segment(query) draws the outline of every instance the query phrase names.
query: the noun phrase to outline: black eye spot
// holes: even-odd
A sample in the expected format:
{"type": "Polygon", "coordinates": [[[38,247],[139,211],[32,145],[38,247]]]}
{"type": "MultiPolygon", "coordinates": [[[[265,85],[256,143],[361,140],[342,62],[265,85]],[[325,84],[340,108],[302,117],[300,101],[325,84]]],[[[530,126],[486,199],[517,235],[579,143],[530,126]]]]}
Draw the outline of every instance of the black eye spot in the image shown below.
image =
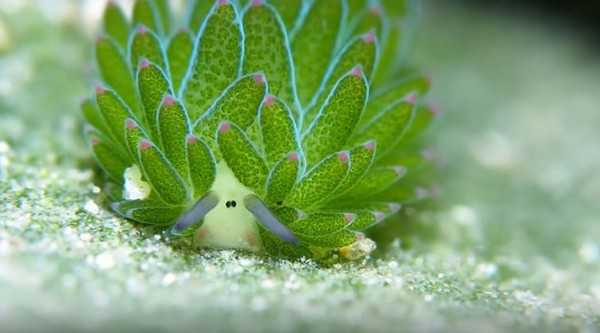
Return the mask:
{"type": "Polygon", "coordinates": [[[230,208],[231,206],[231,202],[229,201],[227,201],[225,205],[226,205],[227,208],[230,208]]]}
{"type": "Polygon", "coordinates": [[[231,201],[231,205],[232,207],[236,207],[237,204],[236,201],[231,201]]]}

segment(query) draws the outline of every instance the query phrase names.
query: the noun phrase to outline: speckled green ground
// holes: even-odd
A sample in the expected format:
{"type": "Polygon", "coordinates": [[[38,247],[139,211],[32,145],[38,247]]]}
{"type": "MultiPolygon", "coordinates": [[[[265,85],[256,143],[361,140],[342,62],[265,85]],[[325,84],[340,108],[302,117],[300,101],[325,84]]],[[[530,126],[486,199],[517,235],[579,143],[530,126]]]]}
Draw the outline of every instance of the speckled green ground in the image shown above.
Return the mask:
{"type": "Polygon", "coordinates": [[[0,1],[0,332],[70,330],[86,331],[229,331],[284,332],[487,331],[600,331],[600,175],[597,170],[600,160],[600,94],[600,57],[573,34],[550,24],[440,4],[426,8],[417,59],[435,75],[434,93],[445,114],[435,137],[440,166],[441,197],[438,210],[417,214],[404,230],[400,241],[384,243],[375,258],[364,264],[344,264],[322,269],[311,262],[290,263],[254,257],[230,251],[195,253],[179,250],[159,237],[145,237],[142,230],[112,215],[103,204],[80,132],[78,98],[87,92],[89,67],[88,38],[79,33],[91,9],[80,15],[76,1],[52,1],[53,14],[39,13],[50,1],[0,1]]]}

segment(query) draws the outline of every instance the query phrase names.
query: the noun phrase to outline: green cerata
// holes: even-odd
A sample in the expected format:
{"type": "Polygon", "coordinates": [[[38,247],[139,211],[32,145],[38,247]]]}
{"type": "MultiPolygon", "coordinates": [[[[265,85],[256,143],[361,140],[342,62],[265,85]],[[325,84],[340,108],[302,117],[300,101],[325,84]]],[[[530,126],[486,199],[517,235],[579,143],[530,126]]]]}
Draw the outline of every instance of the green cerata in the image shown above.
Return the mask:
{"type": "Polygon", "coordinates": [[[436,114],[423,102],[431,81],[405,63],[415,19],[415,2],[408,0],[252,0],[190,1],[177,9],[167,0],[135,0],[130,16],[112,1],[104,10],[101,33],[95,41],[95,61],[100,83],[92,97],[83,102],[82,109],[86,120],[85,135],[102,172],[112,210],[129,220],[160,227],[174,237],[191,237],[199,247],[236,248],[288,258],[316,258],[333,253],[352,259],[365,257],[376,247],[363,231],[397,213],[404,206],[426,198],[415,175],[427,160],[415,138],[428,127],[436,114]]]}

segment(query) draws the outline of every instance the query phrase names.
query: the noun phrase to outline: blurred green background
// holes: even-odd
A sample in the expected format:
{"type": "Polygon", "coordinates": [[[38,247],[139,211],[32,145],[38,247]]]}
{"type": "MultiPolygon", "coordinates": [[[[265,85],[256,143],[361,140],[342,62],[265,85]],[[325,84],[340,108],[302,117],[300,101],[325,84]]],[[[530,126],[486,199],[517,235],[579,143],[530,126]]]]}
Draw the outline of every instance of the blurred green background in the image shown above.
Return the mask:
{"type": "Polygon", "coordinates": [[[0,0],[0,331],[120,331],[239,330],[267,332],[326,331],[368,332],[379,331],[519,331],[600,332],[600,130],[600,53],[593,35],[566,20],[517,7],[496,7],[438,0],[425,2],[413,61],[434,76],[432,98],[439,106],[442,118],[429,134],[437,161],[439,197],[434,206],[422,211],[407,210],[394,228],[400,230],[398,237],[375,230],[384,239],[373,260],[357,264],[340,264],[324,268],[307,261],[293,263],[250,256],[231,251],[201,252],[174,249],[168,242],[113,216],[103,202],[81,134],[78,104],[94,82],[91,73],[91,42],[102,1],[0,0]]]}

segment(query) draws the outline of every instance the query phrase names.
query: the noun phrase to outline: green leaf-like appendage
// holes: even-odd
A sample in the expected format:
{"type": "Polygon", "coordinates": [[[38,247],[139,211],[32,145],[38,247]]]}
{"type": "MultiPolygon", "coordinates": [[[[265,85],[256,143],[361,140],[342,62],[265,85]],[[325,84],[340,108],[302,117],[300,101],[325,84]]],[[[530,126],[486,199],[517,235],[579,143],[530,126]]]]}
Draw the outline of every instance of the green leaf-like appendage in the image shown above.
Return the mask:
{"type": "Polygon", "coordinates": [[[266,162],[270,168],[289,152],[293,151],[300,152],[300,146],[298,139],[297,127],[292,114],[284,102],[272,96],[266,96],[260,112],[259,121],[266,162]]]}
{"type": "Polygon", "coordinates": [[[341,0],[325,0],[314,2],[305,17],[302,25],[298,30],[291,43],[294,64],[296,71],[296,85],[298,92],[298,96],[303,107],[306,106],[317,92],[329,66],[330,62],[333,57],[336,44],[344,18],[343,4],[341,0]]]}
{"type": "Polygon", "coordinates": [[[193,0],[189,2],[186,12],[191,14],[187,18],[187,26],[191,31],[193,35],[197,35],[201,27],[207,16],[214,4],[214,1],[200,0],[193,0]]]}
{"type": "MultiPolygon", "coordinates": [[[[397,140],[399,140],[402,134],[408,127],[414,112],[414,95],[409,95],[406,99],[398,103],[392,105],[386,110],[382,112],[363,128],[359,130],[357,134],[353,137],[352,142],[355,143],[363,142],[369,139],[375,139],[381,147],[385,147],[389,150],[397,140]]],[[[386,150],[380,148],[381,154],[386,150]]]]}
{"type": "Polygon", "coordinates": [[[138,151],[139,161],[143,171],[153,188],[166,203],[175,205],[185,203],[188,195],[185,182],[176,171],[168,160],[166,159],[158,148],[148,140],[140,140],[138,147],[138,151]]]}
{"type": "Polygon", "coordinates": [[[136,32],[133,37],[130,47],[130,60],[132,65],[138,65],[142,59],[144,59],[157,65],[163,69],[163,70],[167,68],[165,56],[159,38],[153,32],[142,26],[136,32]]]}
{"type": "Polygon", "coordinates": [[[270,0],[269,3],[275,7],[285,25],[287,31],[292,31],[299,16],[303,5],[303,0],[270,0]]]}
{"type": "Polygon", "coordinates": [[[379,39],[383,38],[385,33],[387,32],[387,20],[386,16],[382,16],[381,9],[378,5],[374,5],[366,11],[363,10],[362,17],[359,17],[358,21],[354,22],[353,26],[353,30],[350,34],[350,36],[356,36],[354,35],[364,34],[372,30],[379,39]]]}
{"type": "Polygon", "coordinates": [[[300,172],[300,164],[298,152],[291,152],[274,166],[269,175],[267,182],[266,188],[265,201],[272,204],[281,205],[287,197],[297,180],[300,172]]]}
{"type": "Polygon", "coordinates": [[[128,118],[124,121],[125,128],[124,129],[124,138],[126,141],[128,150],[132,158],[139,163],[138,148],[138,144],[142,139],[149,140],[148,136],[134,119],[128,118]]]}
{"type": "Polygon", "coordinates": [[[209,147],[202,140],[195,136],[189,135],[186,139],[186,150],[187,154],[190,179],[192,183],[194,192],[194,197],[198,198],[205,194],[211,187],[215,179],[216,165],[213,155],[209,147]]]}
{"type": "Polygon", "coordinates": [[[396,214],[400,208],[429,197],[428,185],[431,160],[435,155],[418,141],[419,134],[427,130],[437,114],[424,101],[432,81],[406,65],[412,10],[403,0],[321,0],[315,1],[293,0],[188,0],[183,15],[171,10],[169,0],[135,0],[131,17],[110,1],[102,19],[102,35],[95,41],[95,55],[101,86],[80,105],[87,124],[84,134],[106,179],[105,190],[115,212],[124,218],[169,229],[176,237],[188,237],[195,229],[194,241],[202,246],[239,248],[287,257],[319,257],[335,252],[350,260],[366,256],[372,247],[362,232],[396,214]]]}
{"type": "Polygon", "coordinates": [[[166,76],[160,68],[144,59],[140,63],[137,77],[139,93],[144,112],[144,117],[149,129],[149,133],[154,140],[159,141],[159,136],[157,120],[157,112],[165,94],[173,95],[171,88],[166,76]]]}
{"type": "Polygon", "coordinates": [[[186,30],[179,30],[168,43],[167,55],[169,63],[169,67],[173,89],[175,92],[179,91],[183,80],[187,72],[193,48],[193,38],[191,33],[186,30]]]}
{"type": "Polygon", "coordinates": [[[157,225],[168,225],[172,222],[166,223],[166,221],[171,221],[177,218],[183,212],[183,207],[171,206],[167,206],[160,202],[141,200],[134,200],[132,201],[115,202],[112,206],[113,210],[114,210],[123,216],[138,222],[151,223],[157,225]]]}
{"type": "Polygon", "coordinates": [[[172,26],[172,18],[169,5],[170,0],[154,0],[155,7],[158,12],[158,15],[163,34],[167,34],[172,26]]]}
{"type": "Polygon", "coordinates": [[[182,104],[178,103],[172,96],[166,95],[159,108],[157,118],[159,135],[161,140],[162,146],[165,156],[172,164],[175,169],[183,179],[188,179],[188,174],[189,170],[185,144],[186,137],[190,134],[191,130],[187,113],[182,104]]]}
{"type": "Polygon", "coordinates": [[[258,108],[266,92],[266,86],[263,74],[249,74],[241,77],[227,88],[208,111],[194,124],[194,132],[209,142],[213,142],[215,133],[221,121],[226,120],[233,122],[238,126],[245,130],[255,121],[258,113],[258,108]]]}
{"type": "Polygon", "coordinates": [[[295,221],[289,225],[290,230],[296,233],[306,236],[317,236],[333,234],[342,230],[349,226],[356,219],[356,215],[349,213],[330,213],[325,212],[321,213],[316,213],[304,219],[295,221]]]}
{"type": "Polygon", "coordinates": [[[81,102],[80,107],[82,112],[85,119],[89,124],[103,133],[110,133],[106,125],[100,112],[94,103],[90,99],[86,98],[81,102]]]}
{"type": "Polygon", "coordinates": [[[387,109],[390,105],[403,99],[411,93],[414,93],[419,96],[426,94],[431,84],[430,78],[424,77],[411,78],[413,79],[399,81],[394,83],[373,95],[365,110],[361,124],[366,124],[382,112],[380,111],[387,109]]]}
{"type": "Polygon", "coordinates": [[[123,136],[123,127],[126,119],[135,117],[127,107],[114,92],[101,87],[96,89],[96,101],[99,110],[110,132],[115,141],[125,144],[125,139],[123,136]]]}
{"type": "Polygon", "coordinates": [[[244,52],[243,73],[250,73],[263,71],[269,82],[269,93],[276,96],[281,99],[292,109],[296,111],[298,121],[300,117],[296,110],[296,93],[294,88],[293,75],[292,60],[286,37],[285,28],[276,13],[269,5],[251,5],[244,13],[243,18],[244,40],[244,52]]]}
{"type": "Polygon", "coordinates": [[[320,160],[327,155],[342,148],[346,143],[354,131],[357,123],[360,118],[366,102],[368,93],[367,83],[360,67],[356,66],[352,71],[341,78],[333,89],[321,110],[307,131],[302,140],[303,148],[306,153],[309,166],[320,160]]]}
{"type": "Polygon", "coordinates": [[[341,152],[332,154],[324,159],[307,173],[292,190],[285,204],[292,207],[296,207],[300,209],[312,208],[320,203],[333,191],[334,191],[347,174],[349,167],[349,156],[346,150],[341,152]]]}
{"type": "Polygon", "coordinates": [[[350,190],[347,194],[339,199],[342,201],[356,201],[365,198],[383,191],[388,188],[392,187],[399,179],[403,177],[406,172],[404,167],[399,166],[397,167],[389,167],[372,169],[354,186],[350,190]]]}
{"type": "Polygon", "coordinates": [[[251,189],[258,194],[263,194],[268,174],[268,170],[263,160],[245,135],[242,129],[235,124],[228,122],[222,122],[218,130],[217,139],[219,148],[224,160],[228,164],[239,181],[245,186],[251,189]]]}
{"type": "Polygon", "coordinates": [[[115,152],[112,147],[116,145],[96,131],[92,129],[88,129],[86,135],[91,146],[97,161],[110,178],[122,184],[122,176],[124,171],[128,166],[127,159],[122,155],[115,152]]]}
{"type": "Polygon", "coordinates": [[[309,243],[314,246],[328,248],[341,248],[353,244],[356,240],[356,236],[354,232],[347,230],[342,230],[335,233],[319,236],[307,236],[300,234],[298,236],[299,239],[305,242],[309,243]]]}
{"type": "Polygon", "coordinates": [[[158,8],[155,5],[154,1],[150,0],[136,0],[133,10],[133,22],[134,26],[138,26],[142,25],[147,27],[157,34],[162,35],[163,31],[161,23],[161,16],[158,12],[158,8]]]}
{"type": "Polygon", "coordinates": [[[182,208],[172,207],[157,207],[154,206],[150,207],[138,208],[129,210],[125,213],[125,217],[138,222],[151,223],[157,225],[169,225],[173,222],[164,222],[167,221],[172,221],[178,217],[182,212],[182,208]]]}
{"type": "Polygon", "coordinates": [[[99,37],[96,42],[96,57],[99,70],[104,81],[121,96],[128,106],[133,107],[137,105],[137,95],[135,91],[135,85],[133,77],[133,72],[122,50],[114,41],[109,38],[103,37],[99,37]]]}
{"type": "Polygon", "coordinates": [[[346,176],[329,197],[334,198],[339,196],[345,193],[349,190],[365,175],[372,165],[376,151],[376,145],[374,139],[351,149],[349,152],[350,163],[350,167],[346,176]]]}
{"type": "Polygon", "coordinates": [[[359,36],[348,42],[348,45],[344,48],[327,74],[321,90],[317,92],[316,99],[306,112],[306,122],[311,121],[317,116],[319,108],[326,102],[328,92],[332,90],[339,78],[357,65],[360,65],[363,74],[368,79],[370,78],[376,61],[377,53],[377,44],[374,33],[371,32],[363,36],[359,36]]]}
{"type": "Polygon", "coordinates": [[[190,118],[196,118],[202,114],[222,92],[238,75],[242,59],[242,29],[239,23],[237,11],[232,4],[225,2],[218,2],[208,18],[195,44],[192,63],[183,86],[183,97],[190,114],[190,118]]]}
{"type": "Polygon", "coordinates": [[[109,2],[105,10],[103,17],[103,28],[104,32],[115,40],[119,45],[122,49],[126,49],[128,44],[129,39],[129,35],[131,27],[121,8],[114,3],[113,2],[109,2]]]}

